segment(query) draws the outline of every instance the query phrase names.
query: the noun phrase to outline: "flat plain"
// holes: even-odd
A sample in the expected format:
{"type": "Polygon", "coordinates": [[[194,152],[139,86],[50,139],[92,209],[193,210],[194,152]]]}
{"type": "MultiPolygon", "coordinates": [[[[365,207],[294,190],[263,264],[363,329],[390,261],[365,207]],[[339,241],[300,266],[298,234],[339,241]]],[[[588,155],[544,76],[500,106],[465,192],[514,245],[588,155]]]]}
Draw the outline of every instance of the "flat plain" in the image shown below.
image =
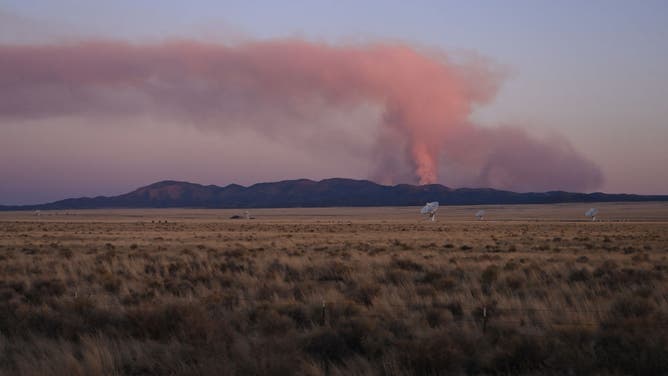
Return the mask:
{"type": "Polygon", "coordinates": [[[608,203],[590,204],[459,206],[441,207],[436,223],[424,220],[417,207],[257,209],[248,211],[254,219],[229,219],[244,210],[145,209],[21,212],[0,212],[0,374],[19,375],[277,374],[341,375],[528,374],[668,374],[668,203],[608,203]],[[594,223],[583,215],[592,205],[601,213],[594,223]],[[473,217],[480,208],[487,211],[482,222],[473,217]]]}

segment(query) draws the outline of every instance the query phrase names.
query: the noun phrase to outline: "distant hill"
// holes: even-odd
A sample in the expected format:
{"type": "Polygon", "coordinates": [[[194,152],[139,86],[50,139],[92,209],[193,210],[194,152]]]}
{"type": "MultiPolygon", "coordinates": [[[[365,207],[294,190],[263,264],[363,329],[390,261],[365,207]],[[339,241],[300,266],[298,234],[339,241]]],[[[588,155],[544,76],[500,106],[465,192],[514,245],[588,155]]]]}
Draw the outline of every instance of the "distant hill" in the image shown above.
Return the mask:
{"type": "Polygon", "coordinates": [[[248,187],[234,184],[223,187],[176,181],[163,181],[146,186],[125,194],[109,197],[102,196],[91,198],[74,198],[38,205],[0,206],[0,210],[50,210],[108,208],[258,208],[303,207],[364,206],[404,206],[421,205],[429,201],[438,201],[442,204],[451,205],[492,204],[531,204],[585,202],[640,201],[668,201],[668,195],[642,195],[593,193],[589,194],[554,191],[539,193],[521,193],[483,188],[477,189],[469,188],[453,189],[437,184],[419,186],[404,184],[387,186],[364,180],[334,178],[318,181],[304,179],[255,184],[248,187]]]}

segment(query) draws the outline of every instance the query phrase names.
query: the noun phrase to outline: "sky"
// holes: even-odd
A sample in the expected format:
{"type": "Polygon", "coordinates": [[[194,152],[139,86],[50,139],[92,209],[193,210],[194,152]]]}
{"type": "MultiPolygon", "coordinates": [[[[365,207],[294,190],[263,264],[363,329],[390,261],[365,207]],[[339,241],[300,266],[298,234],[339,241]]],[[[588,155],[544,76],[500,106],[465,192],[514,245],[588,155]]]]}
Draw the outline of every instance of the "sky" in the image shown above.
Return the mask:
{"type": "Polygon", "coordinates": [[[287,2],[235,1],[0,1],[0,193],[0,204],[33,204],[71,197],[119,194],[166,178],[208,184],[249,184],[286,179],[344,177],[374,180],[386,184],[435,182],[454,187],[482,186],[523,191],[565,190],[668,194],[668,152],[665,147],[668,133],[668,1],[293,1],[287,2]]]}

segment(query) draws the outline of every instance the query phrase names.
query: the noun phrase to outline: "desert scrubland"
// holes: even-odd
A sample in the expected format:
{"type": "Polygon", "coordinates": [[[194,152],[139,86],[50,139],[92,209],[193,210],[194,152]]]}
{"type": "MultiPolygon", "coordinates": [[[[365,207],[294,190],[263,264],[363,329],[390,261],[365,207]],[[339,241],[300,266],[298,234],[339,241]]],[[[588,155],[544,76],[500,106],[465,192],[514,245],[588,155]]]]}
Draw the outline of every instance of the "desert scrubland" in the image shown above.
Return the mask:
{"type": "Polygon", "coordinates": [[[0,213],[0,375],[146,375],[150,374],[261,375],[555,374],[668,374],[668,207],[667,203],[609,204],[486,206],[486,220],[477,222],[473,215],[480,207],[442,207],[437,222],[426,222],[415,208],[317,208],[252,210],[253,219],[229,220],[236,210],[154,209],[0,213]],[[590,222],[582,215],[591,205],[600,208],[600,221],[590,222]]]}

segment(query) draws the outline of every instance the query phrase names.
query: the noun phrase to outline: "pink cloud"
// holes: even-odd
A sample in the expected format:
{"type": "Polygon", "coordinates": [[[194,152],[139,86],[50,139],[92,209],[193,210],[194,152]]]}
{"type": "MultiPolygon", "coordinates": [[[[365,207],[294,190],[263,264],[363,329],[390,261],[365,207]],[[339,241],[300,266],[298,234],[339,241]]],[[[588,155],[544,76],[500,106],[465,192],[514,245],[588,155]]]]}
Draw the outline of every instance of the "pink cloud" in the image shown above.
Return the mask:
{"type": "MultiPolygon", "coordinates": [[[[442,182],[444,165],[455,164],[474,173],[476,184],[521,190],[554,189],[586,190],[601,185],[602,177],[598,167],[579,154],[564,140],[538,140],[515,128],[482,128],[468,121],[473,108],[492,100],[502,77],[493,67],[481,60],[455,61],[444,54],[429,53],[401,44],[332,45],[292,39],[243,43],[231,46],[187,41],[175,41],[159,44],[135,44],[101,41],[73,44],[0,46],[0,118],[31,119],[68,115],[119,118],[146,113],[157,118],[175,119],[207,129],[224,130],[236,127],[249,127],[259,132],[288,140],[308,126],[323,126],[318,120],[328,109],[344,110],[371,103],[381,109],[380,132],[370,153],[379,162],[376,177],[385,182],[415,181],[421,183],[442,182]]],[[[338,140],[344,147],[355,142],[351,136],[338,140]]],[[[331,129],[322,129],[322,135],[331,134],[331,129]]]]}

